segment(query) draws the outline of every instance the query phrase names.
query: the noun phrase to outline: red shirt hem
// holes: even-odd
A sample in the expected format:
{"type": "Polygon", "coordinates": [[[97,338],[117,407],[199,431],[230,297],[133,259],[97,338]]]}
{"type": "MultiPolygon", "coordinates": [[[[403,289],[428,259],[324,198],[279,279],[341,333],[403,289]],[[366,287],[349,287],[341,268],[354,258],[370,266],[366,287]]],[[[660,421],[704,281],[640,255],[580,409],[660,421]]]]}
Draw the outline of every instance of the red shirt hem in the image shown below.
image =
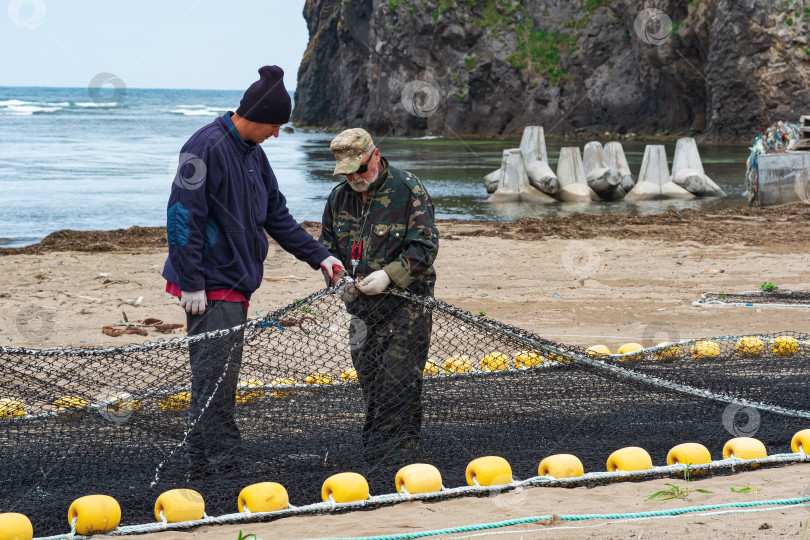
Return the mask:
{"type": "MultiPolygon", "coordinates": [[[[249,299],[247,298],[241,293],[233,289],[216,289],[218,290],[206,291],[206,297],[210,300],[222,300],[232,302],[242,302],[245,310],[249,309],[249,299]]],[[[166,288],[166,292],[171,295],[179,298],[183,296],[178,285],[167,281],[166,288]]]]}

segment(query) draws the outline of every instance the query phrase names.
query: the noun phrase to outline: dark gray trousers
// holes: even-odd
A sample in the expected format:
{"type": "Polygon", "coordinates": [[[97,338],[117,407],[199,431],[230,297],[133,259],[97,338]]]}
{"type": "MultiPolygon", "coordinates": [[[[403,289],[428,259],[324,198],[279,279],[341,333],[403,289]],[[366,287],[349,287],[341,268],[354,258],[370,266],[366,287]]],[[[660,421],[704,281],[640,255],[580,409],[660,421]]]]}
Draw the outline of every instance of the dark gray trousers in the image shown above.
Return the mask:
{"type": "MultiPolygon", "coordinates": [[[[241,442],[240,433],[234,418],[235,395],[241,363],[244,329],[225,336],[189,344],[190,365],[192,374],[191,401],[189,411],[189,423],[196,422],[188,437],[188,449],[191,466],[199,468],[230,466],[237,460],[241,442]],[[199,416],[212,394],[213,398],[201,416],[199,416]],[[224,376],[217,387],[217,382],[224,372],[224,376]]],[[[247,311],[241,302],[230,302],[222,300],[209,300],[205,312],[200,315],[193,315],[187,312],[187,327],[189,336],[232,327],[245,323],[247,311]]]]}
{"type": "Polygon", "coordinates": [[[352,361],[357,372],[364,399],[366,412],[362,435],[366,458],[375,462],[385,459],[404,459],[419,449],[422,417],[422,404],[421,400],[423,371],[428,357],[432,328],[432,312],[423,312],[421,306],[411,305],[398,298],[380,295],[379,297],[364,298],[351,307],[361,322],[362,335],[356,337],[358,342],[352,351],[352,361]]]}

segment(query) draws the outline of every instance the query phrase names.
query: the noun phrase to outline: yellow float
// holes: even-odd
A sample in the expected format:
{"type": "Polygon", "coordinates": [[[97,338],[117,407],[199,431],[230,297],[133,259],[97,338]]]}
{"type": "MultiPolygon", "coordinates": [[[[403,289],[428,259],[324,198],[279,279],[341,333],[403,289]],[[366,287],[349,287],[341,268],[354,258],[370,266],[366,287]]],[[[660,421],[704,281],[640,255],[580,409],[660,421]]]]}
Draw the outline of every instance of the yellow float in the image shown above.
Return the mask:
{"type": "Polygon", "coordinates": [[[104,534],[113,531],[119,524],[121,517],[121,510],[117,501],[113,497],[97,494],[81,497],[73,501],[68,510],[68,521],[69,525],[76,519],[75,529],[78,534],[85,535],[104,534]]]}
{"type": "MultiPolygon", "coordinates": [[[[655,358],[664,362],[671,361],[679,359],[680,355],[680,347],[676,345],[672,345],[661,350],[655,353],[655,358]]],[[[662,342],[658,344],[657,343],[656,347],[664,347],[671,344],[671,342],[662,342]]]]}
{"type": "Polygon", "coordinates": [[[608,472],[621,471],[638,471],[647,470],[652,468],[652,463],[651,458],[647,451],[639,447],[627,447],[614,451],[609,457],[606,464],[608,472]]]}
{"type": "Polygon", "coordinates": [[[345,503],[369,499],[369,487],[367,481],[362,475],[352,472],[343,472],[331,476],[323,483],[322,490],[322,501],[330,501],[330,495],[335,503],[345,503]]]}
{"type": "Polygon", "coordinates": [[[440,472],[435,466],[429,464],[417,463],[402,467],[397,473],[395,479],[395,485],[397,492],[402,493],[416,494],[437,492],[442,490],[442,480],[440,472]]]}
{"type": "Polygon", "coordinates": [[[133,397],[127,393],[120,393],[110,397],[106,405],[107,411],[114,413],[119,416],[139,412],[142,408],[142,400],[133,397]]]}
{"type": "Polygon", "coordinates": [[[433,361],[431,360],[427,360],[423,372],[423,376],[436,376],[442,373],[442,367],[433,361]]]}
{"type": "Polygon", "coordinates": [[[20,417],[24,416],[26,412],[24,403],[19,400],[8,398],[0,398],[0,419],[20,417]]]}
{"type": "Polygon", "coordinates": [[[159,407],[163,412],[184,411],[189,409],[191,396],[190,391],[181,391],[170,394],[161,396],[158,403],[159,407]]]}
{"type": "Polygon", "coordinates": [[[794,338],[790,336],[780,336],[772,340],[772,353],[776,356],[790,356],[795,355],[798,351],[798,341],[794,338]]]}
{"type": "Polygon", "coordinates": [[[601,357],[610,356],[611,354],[610,349],[606,346],[602,344],[598,344],[590,347],[585,351],[588,356],[600,358],[601,357]]]}
{"type": "Polygon", "coordinates": [[[497,371],[509,369],[510,360],[506,354],[496,351],[494,351],[483,357],[481,361],[481,367],[482,371],[497,371]]]}
{"type": "Polygon", "coordinates": [[[806,454],[810,452],[810,429],[806,429],[798,432],[794,435],[791,441],[791,450],[795,453],[801,452],[806,454]]]}
{"type": "Polygon", "coordinates": [[[733,456],[740,459],[756,459],[768,457],[766,448],[762,442],[754,438],[746,437],[737,437],[726,442],[723,448],[723,458],[727,459],[733,456]]]}
{"type": "Polygon", "coordinates": [[[73,396],[65,396],[54,401],[53,409],[57,411],[57,419],[73,421],[83,418],[87,412],[87,402],[84,398],[73,396]]]}
{"type": "Polygon", "coordinates": [[[712,340],[701,340],[692,344],[691,349],[691,353],[694,359],[698,360],[705,359],[711,359],[719,357],[720,352],[720,348],[718,343],[712,340]]]}
{"type": "Polygon", "coordinates": [[[764,352],[764,342],[759,338],[747,336],[749,337],[740,337],[736,342],[736,349],[743,357],[760,357],[764,352]]]}
{"type": "MultiPolygon", "coordinates": [[[[271,396],[275,398],[285,398],[293,396],[298,392],[294,389],[279,389],[271,391],[271,396]]],[[[272,380],[270,384],[272,386],[290,386],[298,384],[297,380],[290,378],[277,378],[272,380]]]]}
{"type": "Polygon", "coordinates": [[[191,489],[182,488],[170,490],[163,493],[155,500],[154,513],[155,518],[158,522],[162,522],[161,511],[167,523],[177,523],[202,519],[205,512],[205,504],[203,498],[199,492],[191,489]]]}
{"type": "Polygon", "coordinates": [[[565,478],[578,477],[584,475],[584,468],[582,463],[575,455],[569,454],[556,454],[544,458],[540,463],[538,469],[538,476],[548,476],[554,478],[565,478]]]}
{"type": "Polygon", "coordinates": [[[465,475],[466,479],[468,485],[472,486],[476,484],[483,486],[502,485],[512,483],[512,472],[510,464],[503,458],[498,456],[486,456],[475,459],[468,464],[465,475]]]}
{"type": "Polygon", "coordinates": [[[17,513],[0,513],[0,540],[32,540],[33,536],[33,528],[31,522],[25,515],[17,513]]]}
{"type": "Polygon", "coordinates": [[[359,381],[356,369],[351,368],[341,373],[341,382],[356,383],[359,381]]]}
{"type": "Polygon", "coordinates": [[[327,373],[314,373],[306,378],[306,385],[328,385],[333,383],[333,378],[331,374],[327,373]]]}
{"type": "Polygon", "coordinates": [[[473,364],[469,357],[465,355],[461,355],[457,356],[453,356],[447,359],[444,364],[444,369],[446,374],[457,373],[465,373],[473,371],[473,364]]]}
{"type": "MultiPolygon", "coordinates": [[[[616,354],[621,355],[631,353],[642,350],[644,348],[641,344],[633,342],[623,344],[618,350],[616,354]]],[[[632,355],[618,358],[619,361],[627,363],[634,363],[640,361],[643,357],[643,353],[632,355]]]]}
{"type": "Polygon", "coordinates": [[[285,488],[281,484],[273,482],[263,482],[250,485],[241,490],[238,499],[238,512],[270,512],[289,508],[289,498],[288,493],[285,488]]]}
{"type": "Polygon", "coordinates": [[[264,382],[259,379],[247,379],[238,383],[236,394],[236,401],[241,404],[252,404],[257,403],[265,397],[266,390],[263,388],[264,382]]]}
{"type": "Polygon", "coordinates": [[[525,368],[539,366],[543,364],[544,360],[543,356],[536,352],[528,351],[520,351],[515,357],[514,362],[516,368],[525,368]]]}
{"type": "Polygon", "coordinates": [[[574,360],[569,357],[559,353],[549,352],[548,357],[550,363],[559,363],[557,362],[564,363],[571,362],[574,360]]]}
{"type": "Polygon", "coordinates": [[[668,452],[667,459],[667,465],[681,464],[689,466],[696,465],[711,463],[711,458],[709,450],[703,445],[698,443],[684,443],[675,446],[668,452]]]}

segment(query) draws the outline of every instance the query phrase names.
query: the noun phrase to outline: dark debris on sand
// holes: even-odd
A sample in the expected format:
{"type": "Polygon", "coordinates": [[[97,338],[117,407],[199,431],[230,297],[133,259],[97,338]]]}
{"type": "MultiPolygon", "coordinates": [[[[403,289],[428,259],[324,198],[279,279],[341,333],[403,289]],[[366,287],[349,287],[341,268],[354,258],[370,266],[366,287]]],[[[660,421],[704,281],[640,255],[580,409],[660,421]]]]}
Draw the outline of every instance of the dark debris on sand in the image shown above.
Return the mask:
{"type": "MultiPolygon", "coordinates": [[[[732,243],[755,245],[766,243],[795,242],[810,235],[810,205],[796,203],[783,206],[762,208],[737,207],[708,212],[702,212],[689,209],[652,215],[629,215],[615,214],[599,215],[575,213],[565,217],[521,218],[511,222],[484,222],[453,219],[438,220],[438,226],[447,238],[486,236],[521,240],[572,239],[589,239],[599,237],[665,239],[671,241],[691,241],[709,245],[732,243]]],[[[49,235],[39,243],[19,248],[0,248],[0,255],[25,254],[40,254],[59,251],[102,252],[138,252],[165,251],[167,244],[165,227],[136,227],[110,231],[84,231],[60,230],[49,235]]],[[[303,227],[317,238],[321,224],[304,220],[303,227]]]]}

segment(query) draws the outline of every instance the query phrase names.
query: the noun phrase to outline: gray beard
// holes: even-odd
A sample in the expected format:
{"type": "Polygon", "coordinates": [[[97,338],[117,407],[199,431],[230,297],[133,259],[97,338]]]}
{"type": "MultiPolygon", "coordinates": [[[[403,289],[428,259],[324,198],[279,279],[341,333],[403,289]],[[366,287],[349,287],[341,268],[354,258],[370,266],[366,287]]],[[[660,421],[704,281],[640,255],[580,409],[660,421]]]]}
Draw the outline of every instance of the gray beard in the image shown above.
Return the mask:
{"type": "Polygon", "coordinates": [[[370,187],[378,178],[379,174],[375,174],[374,178],[371,180],[365,181],[367,180],[362,179],[358,182],[354,182],[347,180],[349,184],[355,191],[360,193],[368,191],[370,187]]]}
{"type": "Polygon", "coordinates": [[[349,184],[351,188],[357,192],[367,192],[373,182],[364,182],[360,185],[348,181],[349,184]]]}

